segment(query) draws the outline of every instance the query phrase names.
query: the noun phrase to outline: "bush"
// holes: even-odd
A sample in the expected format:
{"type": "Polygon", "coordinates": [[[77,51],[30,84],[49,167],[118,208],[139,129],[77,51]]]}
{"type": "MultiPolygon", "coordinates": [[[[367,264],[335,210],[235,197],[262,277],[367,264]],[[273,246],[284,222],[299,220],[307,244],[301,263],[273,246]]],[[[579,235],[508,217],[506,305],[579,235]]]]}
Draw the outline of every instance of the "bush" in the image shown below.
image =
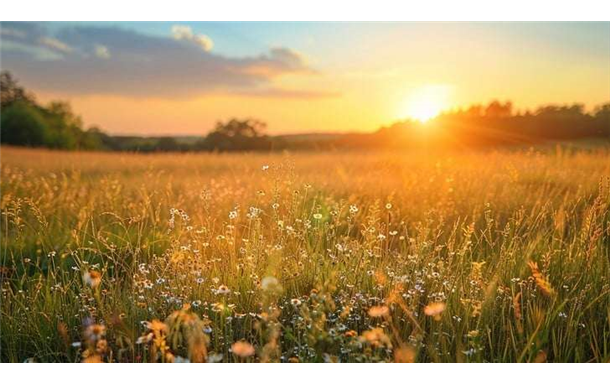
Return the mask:
{"type": "Polygon", "coordinates": [[[11,105],[2,111],[1,122],[1,134],[2,142],[7,144],[38,147],[47,145],[50,139],[50,129],[42,113],[35,107],[25,102],[19,101],[11,105]]]}

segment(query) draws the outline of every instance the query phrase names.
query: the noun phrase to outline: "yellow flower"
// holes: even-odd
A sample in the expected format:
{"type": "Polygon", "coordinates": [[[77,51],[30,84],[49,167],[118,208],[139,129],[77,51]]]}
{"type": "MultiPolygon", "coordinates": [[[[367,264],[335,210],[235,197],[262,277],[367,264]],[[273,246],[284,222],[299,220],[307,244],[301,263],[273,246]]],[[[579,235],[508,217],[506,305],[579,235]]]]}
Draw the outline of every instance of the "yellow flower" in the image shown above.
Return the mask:
{"type": "Polygon", "coordinates": [[[375,318],[387,316],[389,313],[389,308],[386,306],[375,306],[370,308],[368,312],[369,316],[375,318]]]}
{"type": "Polygon", "coordinates": [[[476,338],[479,334],[479,330],[472,330],[467,333],[467,336],[470,338],[476,338]]]}
{"type": "Polygon", "coordinates": [[[245,341],[238,341],[233,344],[231,349],[233,353],[234,354],[242,358],[246,358],[251,356],[255,354],[255,350],[253,346],[249,343],[245,341]]]}
{"type": "Polygon", "coordinates": [[[446,307],[445,303],[439,302],[435,302],[428,305],[424,308],[424,313],[428,316],[432,316],[436,321],[440,320],[441,316],[440,316],[442,312],[446,309],[446,307]]]}
{"type": "Polygon", "coordinates": [[[386,347],[391,348],[392,346],[390,339],[381,328],[376,328],[374,329],[365,331],[362,335],[361,340],[368,343],[374,347],[386,347]]]}

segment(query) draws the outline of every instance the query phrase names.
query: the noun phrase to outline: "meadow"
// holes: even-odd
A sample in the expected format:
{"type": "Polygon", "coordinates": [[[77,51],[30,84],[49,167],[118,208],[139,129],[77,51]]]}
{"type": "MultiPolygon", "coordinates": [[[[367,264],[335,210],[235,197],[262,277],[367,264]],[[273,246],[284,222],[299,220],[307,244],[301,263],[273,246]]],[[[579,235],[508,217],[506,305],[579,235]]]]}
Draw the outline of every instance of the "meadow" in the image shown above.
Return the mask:
{"type": "Polygon", "coordinates": [[[557,148],[435,153],[353,152],[234,154],[148,154],[67,152],[1,147],[1,281],[0,357],[3,362],[570,362],[610,362],[610,150],[606,148],[571,149],[557,148]]]}

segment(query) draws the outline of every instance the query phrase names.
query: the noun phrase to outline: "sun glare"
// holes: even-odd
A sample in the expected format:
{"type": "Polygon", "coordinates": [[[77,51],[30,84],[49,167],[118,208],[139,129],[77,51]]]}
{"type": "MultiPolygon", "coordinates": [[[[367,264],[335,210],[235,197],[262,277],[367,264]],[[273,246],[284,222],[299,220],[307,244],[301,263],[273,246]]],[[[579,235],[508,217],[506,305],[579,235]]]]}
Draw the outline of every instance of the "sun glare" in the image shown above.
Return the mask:
{"type": "Polygon", "coordinates": [[[405,117],[417,120],[421,122],[426,122],[434,118],[440,114],[442,110],[447,108],[447,102],[449,91],[449,86],[429,85],[416,89],[411,93],[406,101],[402,114],[405,117]]]}

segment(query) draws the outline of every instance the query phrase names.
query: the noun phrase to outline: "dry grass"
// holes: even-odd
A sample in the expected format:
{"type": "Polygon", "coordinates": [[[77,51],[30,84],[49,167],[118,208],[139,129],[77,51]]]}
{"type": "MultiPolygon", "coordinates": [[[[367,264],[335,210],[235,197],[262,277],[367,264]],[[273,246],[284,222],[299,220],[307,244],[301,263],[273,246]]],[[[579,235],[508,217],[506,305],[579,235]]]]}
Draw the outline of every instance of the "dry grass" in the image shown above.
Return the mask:
{"type": "Polygon", "coordinates": [[[157,155],[70,153],[2,148],[2,252],[1,361],[270,361],[524,362],[529,361],[610,361],[610,154],[609,150],[539,152],[531,150],[504,152],[439,154],[351,153],[291,154],[173,154],[157,155]]]}

